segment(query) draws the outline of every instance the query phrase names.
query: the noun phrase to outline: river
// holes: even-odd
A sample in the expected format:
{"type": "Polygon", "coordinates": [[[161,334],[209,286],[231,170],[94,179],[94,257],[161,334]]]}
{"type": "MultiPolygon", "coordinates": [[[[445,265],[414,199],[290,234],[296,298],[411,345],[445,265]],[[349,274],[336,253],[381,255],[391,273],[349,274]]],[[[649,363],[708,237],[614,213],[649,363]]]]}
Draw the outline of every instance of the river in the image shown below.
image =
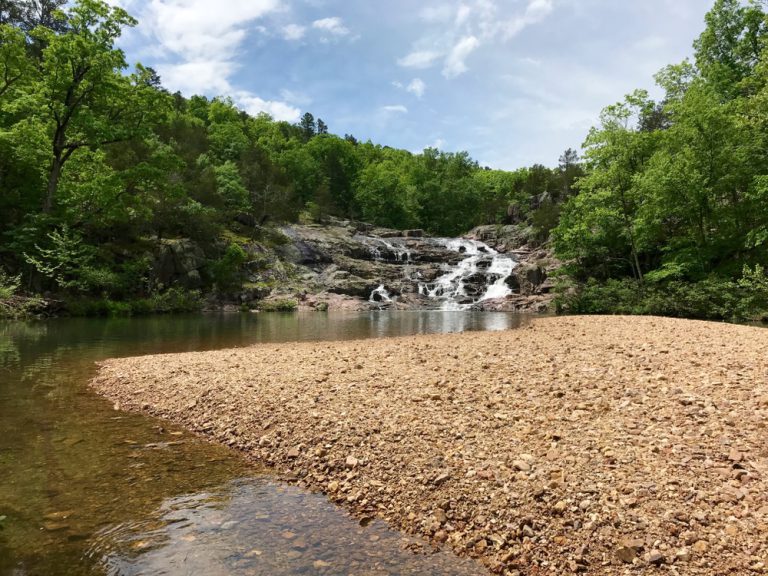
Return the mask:
{"type": "Polygon", "coordinates": [[[391,575],[400,574],[466,575],[482,573],[477,564],[446,553],[414,554],[420,543],[377,522],[363,526],[321,496],[282,483],[267,469],[255,468],[233,451],[208,443],[173,426],[147,417],[119,412],[86,387],[95,370],[95,362],[111,357],[226,348],[262,342],[376,338],[408,334],[511,329],[527,321],[520,315],[474,312],[364,312],[360,313],[222,314],[121,319],[60,319],[47,321],[0,323],[0,576],[51,575],[225,574],[275,576],[301,574],[391,575]]]}

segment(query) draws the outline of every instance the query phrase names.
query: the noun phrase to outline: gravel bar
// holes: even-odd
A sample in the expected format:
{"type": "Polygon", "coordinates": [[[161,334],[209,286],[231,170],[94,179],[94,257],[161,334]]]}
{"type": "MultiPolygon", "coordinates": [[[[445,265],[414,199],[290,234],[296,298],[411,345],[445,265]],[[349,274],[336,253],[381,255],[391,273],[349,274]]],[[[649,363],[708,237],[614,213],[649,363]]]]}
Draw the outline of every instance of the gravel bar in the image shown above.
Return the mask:
{"type": "Polygon", "coordinates": [[[121,409],[146,413],[173,421],[271,466],[290,481],[323,493],[361,518],[382,518],[395,528],[423,536],[433,544],[479,560],[491,573],[511,575],[571,574],[768,574],[768,329],[662,318],[616,317],[565,317],[535,319],[527,328],[512,331],[435,335],[359,341],[270,344],[219,351],[114,359],[103,362],[92,386],[121,409]]]}

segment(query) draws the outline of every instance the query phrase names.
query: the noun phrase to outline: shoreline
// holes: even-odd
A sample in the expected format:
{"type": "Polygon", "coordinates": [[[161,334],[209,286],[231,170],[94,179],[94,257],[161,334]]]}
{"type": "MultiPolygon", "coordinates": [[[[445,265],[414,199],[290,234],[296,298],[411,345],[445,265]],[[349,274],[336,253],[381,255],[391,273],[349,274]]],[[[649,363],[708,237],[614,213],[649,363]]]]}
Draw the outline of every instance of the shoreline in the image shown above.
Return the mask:
{"type": "Polygon", "coordinates": [[[693,574],[768,574],[768,333],[764,329],[725,324],[646,317],[537,317],[530,326],[514,331],[412,336],[362,341],[263,344],[239,349],[106,360],[91,386],[122,409],[143,412],[178,423],[210,439],[239,450],[292,481],[323,493],[361,518],[381,518],[394,527],[480,560],[492,574],[580,573],[617,575],[644,569],[693,574]]]}

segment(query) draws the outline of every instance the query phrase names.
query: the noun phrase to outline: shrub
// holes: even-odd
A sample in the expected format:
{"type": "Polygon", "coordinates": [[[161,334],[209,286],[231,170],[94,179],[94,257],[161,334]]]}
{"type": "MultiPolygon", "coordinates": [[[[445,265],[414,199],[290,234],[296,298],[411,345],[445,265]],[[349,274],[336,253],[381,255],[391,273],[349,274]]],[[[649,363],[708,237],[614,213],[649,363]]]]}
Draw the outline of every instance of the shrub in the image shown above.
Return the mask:
{"type": "Polygon", "coordinates": [[[33,296],[24,296],[19,293],[21,282],[20,276],[12,276],[8,274],[0,267],[0,318],[17,319],[41,315],[44,311],[47,303],[41,298],[33,296]]]}
{"type": "Polygon", "coordinates": [[[281,300],[275,300],[263,302],[260,305],[259,310],[267,312],[292,312],[297,310],[299,304],[294,300],[285,299],[281,300]]]}
{"type": "Polygon", "coordinates": [[[756,320],[768,313],[768,279],[761,267],[753,269],[745,268],[743,277],[737,281],[713,276],[693,283],[677,280],[654,283],[642,283],[634,279],[610,280],[602,282],[592,279],[581,285],[560,285],[555,303],[559,313],[586,314],[621,314],[656,315],[676,317],[737,321],[756,320]]]}
{"type": "Polygon", "coordinates": [[[232,243],[227,248],[223,256],[211,265],[211,271],[213,279],[219,292],[226,292],[238,289],[242,286],[243,266],[248,261],[248,256],[244,249],[236,243],[232,243]]]}

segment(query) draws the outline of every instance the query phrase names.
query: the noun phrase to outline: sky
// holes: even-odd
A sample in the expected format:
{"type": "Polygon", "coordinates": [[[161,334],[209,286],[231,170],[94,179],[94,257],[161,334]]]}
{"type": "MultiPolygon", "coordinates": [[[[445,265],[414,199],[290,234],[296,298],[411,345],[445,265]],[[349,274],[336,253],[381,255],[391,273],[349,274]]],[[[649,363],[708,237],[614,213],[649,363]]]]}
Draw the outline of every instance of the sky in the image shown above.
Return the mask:
{"type": "Polygon", "coordinates": [[[448,152],[467,151],[484,166],[511,170],[536,163],[554,166],[565,148],[579,148],[602,109],[638,87],[654,91],[654,74],[664,66],[692,56],[692,43],[704,28],[704,16],[715,0],[146,0],[111,0],[124,6],[140,23],[120,40],[129,60],[157,69],[166,88],[188,95],[230,96],[240,108],[252,113],[267,112],[276,119],[294,122],[307,110],[327,124],[331,132],[417,152],[431,146],[448,152]]]}

